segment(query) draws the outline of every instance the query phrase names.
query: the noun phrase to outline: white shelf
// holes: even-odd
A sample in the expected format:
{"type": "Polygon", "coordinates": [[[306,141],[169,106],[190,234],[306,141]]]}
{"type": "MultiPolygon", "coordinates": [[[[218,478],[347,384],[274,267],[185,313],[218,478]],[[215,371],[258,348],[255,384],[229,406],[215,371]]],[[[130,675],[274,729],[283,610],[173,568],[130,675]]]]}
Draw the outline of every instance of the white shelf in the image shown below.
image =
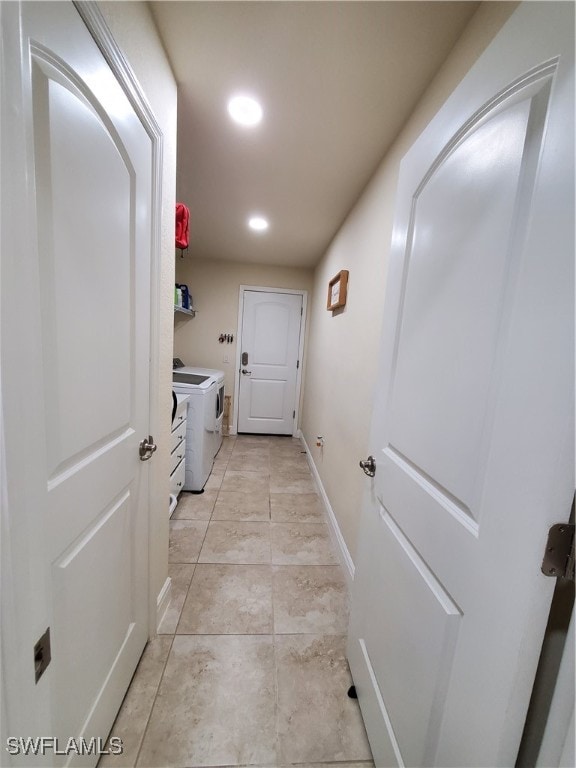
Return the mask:
{"type": "Polygon", "coordinates": [[[189,316],[194,317],[196,313],[196,310],[192,309],[193,310],[186,309],[177,305],[174,305],[174,313],[180,313],[189,316]]]}

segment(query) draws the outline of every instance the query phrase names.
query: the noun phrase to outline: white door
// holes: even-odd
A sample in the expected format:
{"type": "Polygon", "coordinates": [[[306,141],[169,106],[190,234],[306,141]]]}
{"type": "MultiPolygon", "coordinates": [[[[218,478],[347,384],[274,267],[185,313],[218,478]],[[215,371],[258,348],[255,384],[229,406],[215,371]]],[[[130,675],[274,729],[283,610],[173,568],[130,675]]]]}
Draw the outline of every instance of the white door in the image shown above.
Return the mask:
{"type": "MultiPolygon", "coordinates": [[[[11,563],[3,562],[3,597],[11,604],[10,624],[3,627],[10,737],[52,735],[65,745],[69,737],[106,737],[147,639],[148,465],[139,459],[139,441],[148,434],[152,142],[72,3],[2,3],[2,316],[2,390],[11,563]],[[52,661],[36,684],[33,645],[49,627],[52,661]]],[[[52,755],[49,747],[44,762],[58,764],[79,758],[52,755]]],[[[81,764],[96,764],[94,754],[81,764]]],[[[30,755],[17,764],[31,765],[30,755]]]]}
{"type": "Polygon", "coordinates": [[[375,459],[375,474],[363,512],[355,575],[349,643],[349,660],[377,766],[511,766],[515,762],[554,584],[539,572],[549,525],[568,520],[573,490],[574,305],[573,86],[574,7],[563,3],[522,4],[404,158],[401,168],[370,451],[375,459]]]}
{"type": "Polygon", "coordinates": [[[303,295],[299,294],[246,290],[243,294],[243,313],[241,326],[238,431],[244,433],[292,435],[295,429],[297,382],[300,364],[299,355],[303,307],[303,295]]]}

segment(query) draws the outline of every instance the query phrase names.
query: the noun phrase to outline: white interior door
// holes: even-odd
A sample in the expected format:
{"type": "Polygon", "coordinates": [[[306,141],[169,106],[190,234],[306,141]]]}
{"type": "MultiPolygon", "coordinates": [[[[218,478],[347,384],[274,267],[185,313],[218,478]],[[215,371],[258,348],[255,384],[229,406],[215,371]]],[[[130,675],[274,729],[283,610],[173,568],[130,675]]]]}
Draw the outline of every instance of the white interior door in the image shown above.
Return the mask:
{"type": "Polygon", "coordinates": [[[511,766],[515,761],[554,585],[540,570],[549,525],[568,520],[573,492],[574,305],[573,86],[574,7],[563,3],[522,4],[402,161],[371,443],[376,468],[363,514],[354,585],[348,656],[377,766],[511,766]]]}
{"type": "MultiPolygon", "coordinates": [[[[6,665],[9,736],[58,736],[61,749],[70,737],[106,737],[147,638],[148,465],[139,460],[139,441],[148,434],[152,142],[72,3],[2,3],[3,82],[2,87],[2,389],[10,529],[10,567],[4,593],[13,604],[10,626],[3,626],[6,665]],[[50,627],[51,663],[36,684],[33,644],[50,627]]],[[[97,757],[56,756],[49,753],[33,762],[96,764],[97,757]]],[[[31,756],[19,758],[22,764],[31,765],[31,756]]]]}
{"type": "Polygon", "coordinates": [[[241,347],[239,391],[238,431],[248,433],[291,435],[295,429],[297,382],[299,366],[299,354],[303,307],[302,294],[280,293],[252,290],[245,290],[243,296],[243,311],[241,331],[241,347]]]}

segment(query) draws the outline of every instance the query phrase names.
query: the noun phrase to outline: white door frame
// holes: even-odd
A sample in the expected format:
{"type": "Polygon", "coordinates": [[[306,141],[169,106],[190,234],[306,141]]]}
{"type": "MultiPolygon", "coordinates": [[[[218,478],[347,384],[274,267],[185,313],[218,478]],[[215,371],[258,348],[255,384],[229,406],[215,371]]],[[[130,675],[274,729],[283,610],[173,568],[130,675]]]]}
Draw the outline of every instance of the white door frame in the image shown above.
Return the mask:
{"type": "MultiPolygon", "coordinates": [[[[154,373],[158,368],[160,358],[159,327],[161,304],[160,284],[159,280],[161,247],[161,209],[162,193],[161,182],[163,139],[159,125],[131,67],[113,37],[96,3],[92,0],[74,2],[74,6],[94,39],[135,111],[151,140],[152,158],[151,243],[150,322],[150,396],[149,421],[151,433],[159,433],[162,416],[158,380],[154,373]]],[[[15,626],[13,620],[16,609],[14,602],[16,587],[12,562],[28,553],[15,552],[14,539],[11,533],[11,514],[3,491],[0,495],[0,561],[2,565],[1,582],[2,630],[15,626]]],[[[141,586],[148,591],[148,615],[149,637],[156,633],[156,597],[153,593],[148,566],[146,583],[141,586]]],[[[156,505],[150,504],[150,498],[157,498],[163,487],[158,470],[150,472],[147,499],[148,532],[152,511],[156,505]]],[[[8,693],[2,685],[1,698],[2,709],[1,728],[2,745],[5,744],[6,729],[10,727],[10,702],[6,700],[8,693]]],[[[3,408],[10,406],[2,400],[0,391],[0,486],[4,489],[4,470],[3,449],[7,437],[1,416],[3,408]]],[[[5,681],[4,666],[10,664],[10,643],[2,632],[0,636],[0,678],[5,681]]],[[[148,565],[150,561],[151,545],[149,536],[148,553],[148,565]]],[[[10,759],[5,755],[4,760],[10,759]]]]}
{"type": "Polygon", "coordinates": [[[300,330],[298,357],[300,364],[297,371],[295,401],[295,417],[292,435],[295,437],[300,435],[299,424],[301,389],[303,365],[304,344],[307,314],[307,303],[308,291],[303,289],[291,289],[257,286],[240,285],[239,293],[238,316],[236,334],[236,362],[234,384],[234,400],[232,425],[230,433],[237,434],[237,430],[239,410],[238,403],[239,399],[241,347],[241,333],[243,320],[245,291],[299,295],[302,297],[302,314],[300,330]]]}

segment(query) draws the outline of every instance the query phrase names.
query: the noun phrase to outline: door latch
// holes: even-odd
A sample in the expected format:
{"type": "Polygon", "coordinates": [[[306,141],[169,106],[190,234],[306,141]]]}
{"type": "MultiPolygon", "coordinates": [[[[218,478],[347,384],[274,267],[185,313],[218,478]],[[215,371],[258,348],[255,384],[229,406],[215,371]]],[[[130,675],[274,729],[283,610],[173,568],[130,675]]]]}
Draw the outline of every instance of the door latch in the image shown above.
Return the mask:
{"type": "Polygon", "coordinates": [[[157,450],[157,446],[154,442],[153,436],[149,435],[148,438],[144,438],[139,445],[139,456],[141,461],[146,461],[150,459],[155,451],[157,450]]]}
{"type": "Polygon", "coordinates": [[[553,525],[549,530],[547,543],[541,569],[545,576],[557,577],[574,581],[575,579],[575,524],[562,523],[553,525]]]}
{"type": "Polygon", "coordinates": [[[374,457],[370,455],[366,460],[360,460],[359,465],[367,476],[371,477],[375,477],[376,467],[376,463],[374,457]]]}
{"type": "Polygon", "coordinates": [[[50,663],[51,659],[50,628],[48,627],[45,632],[36,643],[34,647],[35,682],[37,683],[50,663]]]}

